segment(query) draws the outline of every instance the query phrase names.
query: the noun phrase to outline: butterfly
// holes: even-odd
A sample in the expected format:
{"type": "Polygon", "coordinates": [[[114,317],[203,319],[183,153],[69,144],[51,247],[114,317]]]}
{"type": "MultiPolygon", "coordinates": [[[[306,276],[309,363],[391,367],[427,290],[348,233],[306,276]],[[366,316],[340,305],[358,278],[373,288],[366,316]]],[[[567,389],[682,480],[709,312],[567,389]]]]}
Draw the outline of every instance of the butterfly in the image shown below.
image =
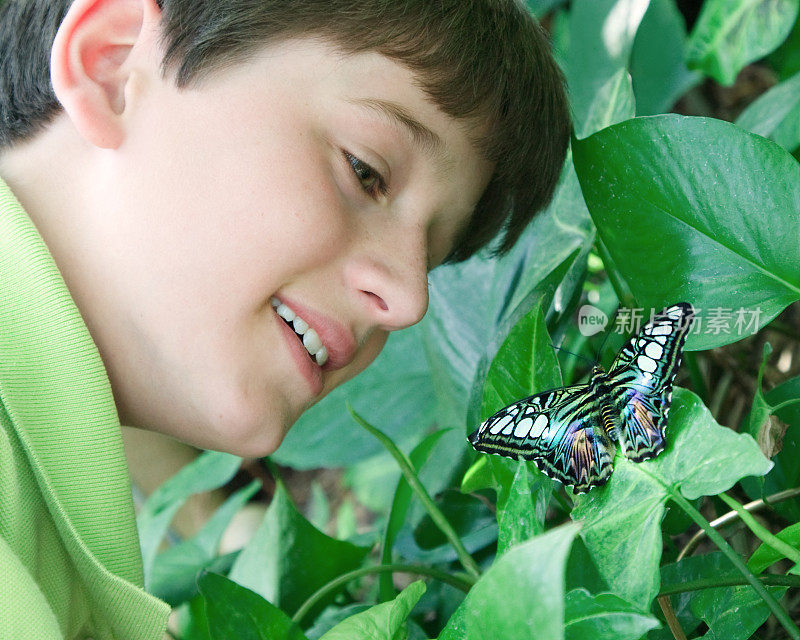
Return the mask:
{"type": "Polygon", "coordinates": [[[558,388],[536,394],[507,406],[484,421],[468,438],[477,451],[530,460],[547,475],[573,487],[574,493],[584,493],[607,482],[613,470],[614,442],[618,442],[627,458],[636,463],[658,456],[665,446],[665,432],[672,393],[672,385],[680,363],[681,351],[694,316],[694,309],[690,303],[678,303],[662,310],[621,348],[607,373],[600,367],[594,367],[588,383],[558,388]]]}

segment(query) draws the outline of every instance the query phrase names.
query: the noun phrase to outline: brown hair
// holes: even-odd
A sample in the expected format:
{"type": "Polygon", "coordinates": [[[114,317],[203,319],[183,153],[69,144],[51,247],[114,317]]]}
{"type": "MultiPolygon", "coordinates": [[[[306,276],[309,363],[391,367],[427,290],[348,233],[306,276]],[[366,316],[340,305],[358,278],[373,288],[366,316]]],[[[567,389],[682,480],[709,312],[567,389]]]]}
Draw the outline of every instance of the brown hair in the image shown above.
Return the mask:
{"type": "MultiPolygon", "coordinates": [[[[173,73],[178,86],[189,86],[209,72],[242,61],[268,43],[296,36],[320,35],[349,53],[376,51],[409,67],[416,73],[425,92],[444,113],[473,125],[481,134],[475,141],[486,157],[496,163],[495,172],[459,242],[447,259],[452,262],[466,259],[501,235],[493,250],[501,254],[511,248],[533,216],[550,202],[564,161],[571,126],[563,77],[550,52],[546,35],[522,3],[513,0],[161,0],[164,52],[163,73],[173,73]]],[[[0,8],[0,149],[30,137],[43,128],[60,109],[49,80],[49,52],[58,27],[71,0],[7,0],[0,8]]]]}

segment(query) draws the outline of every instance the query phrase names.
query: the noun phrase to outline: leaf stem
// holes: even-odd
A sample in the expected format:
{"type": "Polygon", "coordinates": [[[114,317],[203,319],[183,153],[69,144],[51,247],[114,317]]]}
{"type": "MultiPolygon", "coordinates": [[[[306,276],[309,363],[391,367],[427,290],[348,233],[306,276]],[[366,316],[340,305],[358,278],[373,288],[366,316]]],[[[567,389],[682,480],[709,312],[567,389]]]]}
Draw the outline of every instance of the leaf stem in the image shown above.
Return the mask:
{"type": "Polygon", "coordinates": [[[737,513],[746,526],[763,542],[776,551],[796,564],[800,562],[800,552],[792,546],[781,540],[762,525],[737,501],[723,492],[717,496],[722,500],[737,513]]]}
{"type": "MultiPolygon", "coordinates": [[[[659,597],[673,595],[681,593],[719,587],[730,586],[742,586],[750,583],[743,577],[735,576],[717,576],[710,578],[699,578],[694,580],[684,581],[670,585],[662,586],[659,592],[659,597]]],[[[795,588],[800,588],[800,576],[794,575],[781,575],[765,574],[757,578],[763,585],[770,586],[783,586],[795,588]]]]}
{"type": "Polygon", "coordinates": [[[682,496],[678,489],[670,488],[670,496],[698,526],[705,530],[708,536],[739,571],[764,601],[780,623],[788,633],[792,640],[800,640],[800,630],[792,621],[786,612],[778,603],[773,596],[745,564],[740,557],[692,504],[682,496]]]}
{"type": "Polygon", "coordinates": [[[458,576],[428,566],[408,564],[386,564],[384,565],[374,565],[351,571],[341,575],[324,585],[308,598],[298,609],[292,617],[293,622],[299,623],[317,603],[331,593],[339,589],[349,582],[358,578],[369,575],[388,572],[395,573],[406,573],[427,576],[448,584],[467,593],[477,580],[469,576],[458,576]]]}
{"type": "Polygon", "coordinates": [[[356,413],[348,402],[348,410],[357,423],[378,439],[395,459],[407,481],[417,495],[433,521],[447,538],[455,550],[464,569],[473,577],[477,579],[481,574],[479,567],[464,546],[462,542],[442,512],[435,504],[433,500],[419,479],[410,461],[404,453],[400,451],[391,439],[382,432],[368,423],[356,413]]]}
{"type": "MultiPolygon", "coordinates": [[[[762,499],[756,500],[746,504],[742,507],[745,511],[752,512],[757,511],[763,508],[794,497],[800,494],[800,486],[773,494],[762,499]]],[[[701,528],[686,544],[677,557],[678,561],[690,553],[699,542],[707,533],[701,528]]],[[[717,528],[726,524],[738,518],[738,513],[735,511],[731,511],[710,522],[711,528],[717,528]]]]}

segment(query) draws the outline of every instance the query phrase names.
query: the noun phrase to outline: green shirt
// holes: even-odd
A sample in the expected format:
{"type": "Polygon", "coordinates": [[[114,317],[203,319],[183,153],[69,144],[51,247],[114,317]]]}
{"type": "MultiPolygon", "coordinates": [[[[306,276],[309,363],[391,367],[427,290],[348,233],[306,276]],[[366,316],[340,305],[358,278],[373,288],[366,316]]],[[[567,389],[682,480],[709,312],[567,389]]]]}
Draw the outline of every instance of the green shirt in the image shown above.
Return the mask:
{"type": "Polygon", "coordinates": [[[162,640],[170,607],[143,590],[143,570],[127,466],[123,450],[120,425],[106,371],[96,347],[41,236],[6,184],[0,180],[0,636],[3,640],[106,639],[162,640]]]}

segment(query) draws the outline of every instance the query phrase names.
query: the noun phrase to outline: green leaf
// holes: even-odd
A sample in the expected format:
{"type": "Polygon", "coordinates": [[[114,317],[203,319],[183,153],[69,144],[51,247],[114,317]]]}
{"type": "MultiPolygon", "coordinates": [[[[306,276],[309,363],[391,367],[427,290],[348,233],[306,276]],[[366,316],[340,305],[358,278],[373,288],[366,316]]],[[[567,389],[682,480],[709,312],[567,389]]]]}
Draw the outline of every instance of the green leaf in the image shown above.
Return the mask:
{"type": "MultiPolygon", "coordinates": [[[[272,501],[261,524],[251,540],[239,555],[230,573],[231,578],[243,586],[253,590],[288,613],[294,613],[307,598],[333,578],[358,567],[370,549],[334,539],[317,530],[302,516],[291,501],[283,485],[279,483],[272,501]]],[[[328,602],[324,602],[313,611],[317,611],[328,602]]]]}
{"type": "Polygon", "coordinates": [[[511,330],[491,364],[487,375],[482,398],[480,415],[482,420],[504,407],[532,394],[561,386],[562,381],[557,359],[547,330],[540,300],[511,330]]]}
{"type": "Polygon", "coordinates": [[[573,145],[574,160],[583,193],[600,236],[641,306],[658,310],[677,301],[690,301],[700,311],[686,348],[703,349],[733,342],[757,330],[800,296],[800,188],[800,166],[783,148],[728,123],[712,119],[670,115],[634,119],[615,125],[573,145]],[[718,328],[712,324],[715,313],[720,319],[718,328]]]}
{"type": "Polygon", "coordinates": [[[552,9],[565,3],[567,0],[526,0],[526,4],[530,11],[537,17],[541,17],[552,9]]]}
{"type": "Polygon", "coordinates": [[[669,111],[678,99],[690,88],[701,80],[702,76],[699,72],[689,72],[684,60],[686,29],[684,19],[676,5],[675,0],[651,0],[648,8],[637,31],[631,55],[630,69],[635,97],[636,111],[637,115],[653,115],[669,111]]]}
{"type": "Polygon", "coordinates": [[[228,554],[218,558],[219,544],[223,534],[233,517],[261,487],[260,480],[254,480],[248,485],[233,493],[192,538],[185,540],[157,555],[152,571],[151,592],[173,606],[188,600],[196,594],[197,590],[196,580],[198,573],[205,569],[215,572],[224,572],[230,569],[236,554],[228,554]]]}
{"type": "MultiPolygon", "coordinates": [[[[748,640],[770,615],[769,607],[750,586],[738,586],[703,590],[692,594],[690,601],[690,607],[693,613],[704,620],[710,630],[703,636],[704,640],[748,640]]],[[[778,599],[787,589],[772,587],[768,589],[778,599]]]]}
{"type": "Polygon", "coordinates": [[[618,452],[614,462],[615,469],[607,486],[575,498],[576,506],[572,513],[573,519],[583,522],[582,537],[593,558],[602,577],[617,595],[642,608],[648,607],[658,591],[659,580],[658,569],[662,548],[661,523],[664,513],[664,506],[673,490],[678,490],[689,500],[705,495],[714,495],[728,489],[743,476],[762,475],[768,471],[772,463],[764,457],[751,437],[719,426],[697,396],[684,389],[675,388],[667,433],[667,447],[660,456],[642,463],[633,463],[618,452]]]}
{"type": "MultiPolygon", "coordinates": [[[[774,415],[789,426],[783,438],[781,451],[773,459],[775,465],[771,472],[763,479],[763,495],[768,495],[800,485],[800,404],[792,404],[776,410],[774,415]]],[[[772,407],[788,401],[800,398],[800,375],[781,384],[764,394],[765,401],[772,407]]],[[[773,509],[792,522],[800,521],[800,509],[796,500],[777,503],[773,509]]],[[[743,481],[743,485],[751,498],[757,499],[762,497],[762,487],[755,482],[743,481]]]]}
{"type": "Polygon", "coordinates": [[[590,595],[585,589],[577,589],[567,593],[565,601],[565,640],[584,640],[590,638],[598,640],[638,640],[649,630],[660,626],[657,619],[613,594],[590,595]]]}
{"type": "MultiPolygon", "coordinates": [[[[703,637],[709,640],[746,640],[769,615],[769,609],[756,592],[749,586],[706,588],[727,579],[741,579],[741,574],[721,552],[715,552],[706,555],[687,557],[676,563],[661,568],[662,588],[668,591],[676,587],[694,588],[670,597],[675,611],[684,630],[690,633],[703,619],[709,627],[709,632],[703,637]]],[[[781,588],[769,588],[773,595],[780,596],[785,590],[781,588]]]]}
{"type": "MultiPolygon", "coordinates": [[[[760,573],[779,560],[783,559],[784,555],[775,550],[772,546],[762,543],[753,553],[749,559],[747,565],[756,574],[760,573]]],[[[797,549],[800,549],[800,523],[795,523],[785,528],[776,534],[776,537],[797,549]]],[[[800,574],[800,565],[796,564],[789,570],[789,573],[800,574]]]]}
{"type": "Polygon", "coordinates": [[[564,636],[564,574],[567,554],[578,529],[573,523],[556,528],[514,547],[496,561],[475,585],[443,629],[438,640],[484,640],[488,638],[500,638],[512,640],[534,637],[538,640],[562,640],[564,636]]]}
{"type": "Polygon", "coordinates": [[[373,364],[355,378],[334,390],[321,401],[306,411],[288,433],[278,450],[271,456],[277,463],[299,469],[346,466],[363,460],[382,451],[379,444],[362,430],[354,426],[346,407],[347,401],[359,411],[369,415],[385,429],[388,434],[402,446],[417,442],[435,421],[436,402],[431,382],[431,373],[425,354],[422,339],[423,326],[418,325],[402,331],[392,332],[385,347],[373,364]]]}
{"type": "Polygon", "coordinates": [[[577,0],[572,3],[569,19],[569,44],[565,53],[564,68],[569,88],[575,123],[576,132],[583,130],[593,108],[597,108],[596,96],[603,86],[614,76],[627,68],[636,32],[649,4],[649,0],[577,0]]]}
{"type": "Polygon", "coordinates": [[[631,76],[625,68],[621,68],[604,83],[599,87],[589,108],[586,119],[576,133],[579,138],[583,138],[603,128],[628,119],[634,117],[636,108],[631,76]]]}
{"type": "MultiPolygon", "coordinates": [[[[406,522],[406,518],[413,495],[413,490],[406,479],[401,475],[396,488],[381,547],[381,564],[390,564],[392,560],[392,549],[398,534],[406,522]]],[[[446,431],[440,430],[427,435],[408,456],[413,468],[417,470],[421,469],[439,440],[446,431]]],[[[394,588],[391,574],[386,573],[379,576],[379,588],[382,600],[388,600],[394,597],[394,588]]]]}
{"type": "Polygon", "coordinates": [[[218,574],[209,573],[202,576],[198,582],[199,589],[204,599],[209,628],[211,640],[305,640],[305,636],[286,614],[255,593],[218,574]]]}
{"type": "Polygon", "coordinates": [[[754,133],[772,140],[790,152],[797,148],[800,143],[800,72],[787,80],[773,87],[761,95],[744,110],[736,121],[737,125],[754,133]]]}
{"type": "Polygon", "coordinates": [[[740,70],[746,65],[766,55],[775,49],[786,39],[798,15],[798,0],[707,0],[690,36],[686,55],[690,68],[700,69],[723,85],[733,84],[740,70]]]}
{"type": "Polygon", "coordinates": [[[498,533],[498,546],[497,555],[500,556],[510,548],[543,532],[545,515],[548,500],[553,486],[551,480],[534,469],[537,476],[532,487],[529,481],[528,464],[519,460],[514,478],[503,500],[498,500],[497,509],[498,533]]]}
{"type": "Polygon", "coordinates": [[[379,604],[365,611],[352,616],[339,623],[322,636],[321,640],[402,640],[407,636],[404,627],[409,614],[425,591],[425,584],[421,581],[417,581],[410,584],[392,601],[379,604]]]}
{"type": "Polygon", "coordinates": [[[241,464],[241,458],[227,453],[209,451],[205,451],[154,491],[142,507],[137,517],[137,524],[142,552],[146,587],[151,589],[153,566],[159,546],[175,514],[191,495],[215,489],[225,485],[235,474],[241,464]]]}

